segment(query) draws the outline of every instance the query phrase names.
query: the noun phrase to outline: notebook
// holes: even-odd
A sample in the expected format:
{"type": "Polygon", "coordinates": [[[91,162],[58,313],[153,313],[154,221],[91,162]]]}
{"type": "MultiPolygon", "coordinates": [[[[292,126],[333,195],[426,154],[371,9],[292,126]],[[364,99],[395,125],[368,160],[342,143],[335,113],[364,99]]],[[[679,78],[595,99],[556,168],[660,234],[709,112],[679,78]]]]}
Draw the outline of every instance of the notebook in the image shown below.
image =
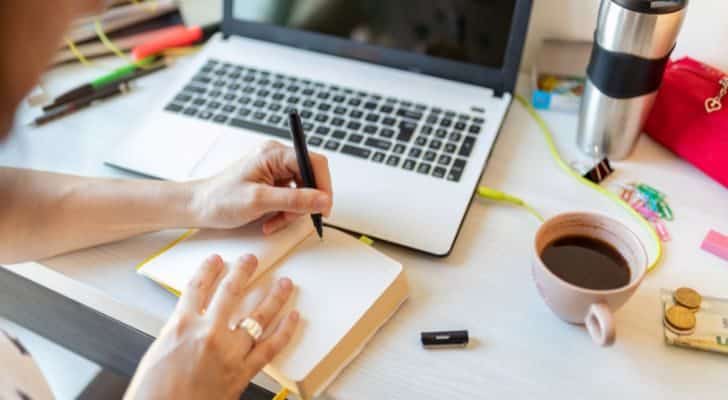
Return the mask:
{"type": "Polygon", "coordinates": [[[146,261],[138,268],[138,272],[177,293],[183,289],[203,260],[213,253],[219,254],[227,263],[246,253],[255,254],[259,260],[259,267],[248,285],[249,296],[240,309],[240,317],[247,315],[277,278],[285,276],[292,279],[296,287],[281,316],[292,307],[300,311],[301,319],[290,344],[264,369],[265,373],[304,399],[318,396],[348,363],[359,353],[376,332],[396,311],[408,296],[408,287],[402,265],[349,235],[331,228],[324,228],[324,240],[319,240],[309,218],[302,218],[290,227],[273,235],[263,236],[259,223],[231,231],[202,230],[189,232],[146,261]]]}

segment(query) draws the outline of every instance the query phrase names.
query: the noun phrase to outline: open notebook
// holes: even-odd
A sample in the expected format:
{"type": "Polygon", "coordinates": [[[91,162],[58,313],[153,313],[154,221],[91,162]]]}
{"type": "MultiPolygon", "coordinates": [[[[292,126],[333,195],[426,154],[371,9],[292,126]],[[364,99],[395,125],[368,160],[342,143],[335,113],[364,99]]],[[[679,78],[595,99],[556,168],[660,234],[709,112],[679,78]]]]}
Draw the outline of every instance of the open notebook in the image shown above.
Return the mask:
{"type": "Polygon", "coordinates": [[[318,238],[308,218],[302,218],[289,228],[267,237],[262,235],[260,225],[254,225],[231,231],[202,230],[190,232],[141,265],[137,271],[178,294],[183,289],[203,260],[213,253],[219,254],[227,263],[246,253],[255,254],[259,260],[259,266],[249,286],[250,294],[241,308],[240,317],[247,315],[277,278],[285,276],[292,278],[296,288],[284,311],[294,308],[300,311],[301,320],[290,344],[263,371],[305,399],[318,396],[348,363],[360,352],[362,348],[407,298],[409,292],[402,265],[356,239],[335,229],[325,228],[323,241],[318,238]]]}

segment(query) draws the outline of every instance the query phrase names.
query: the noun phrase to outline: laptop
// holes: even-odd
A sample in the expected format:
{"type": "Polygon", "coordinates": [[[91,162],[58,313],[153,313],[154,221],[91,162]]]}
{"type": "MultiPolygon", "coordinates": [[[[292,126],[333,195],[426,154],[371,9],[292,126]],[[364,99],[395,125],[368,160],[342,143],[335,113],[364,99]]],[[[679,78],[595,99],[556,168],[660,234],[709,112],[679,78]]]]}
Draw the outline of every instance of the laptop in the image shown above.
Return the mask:
{"type": "Polygon", "coordinates": [[[290,145],[286,114],[295,109],[302,115],[309,149],[328,156],[334,191],[334,209],[326,224],[441,257],[450,253],[511,101],[530,15],[531,0],[471,0],[449,1],[417,0],[225,0],[221,32],[212,37],[197,56],[177,75],[137,129],[116,144],[106,163],[153,177],[180,181],[211,176],[272,139],[290,145]]]}

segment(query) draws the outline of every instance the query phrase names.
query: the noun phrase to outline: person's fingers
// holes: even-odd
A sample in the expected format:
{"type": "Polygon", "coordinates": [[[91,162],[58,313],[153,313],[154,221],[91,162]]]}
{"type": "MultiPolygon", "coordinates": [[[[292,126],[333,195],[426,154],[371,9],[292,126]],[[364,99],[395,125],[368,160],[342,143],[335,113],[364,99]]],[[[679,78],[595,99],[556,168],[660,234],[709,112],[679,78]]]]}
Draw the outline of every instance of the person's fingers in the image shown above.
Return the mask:
{"type": "Polygon", "coordinates": [[[304,214],[285,212],[279,212],[269,219],[263,224],[263,233],[266,235],[272,234],[282,229],[287,226],[298,218],[299,218],[304,214]]]}
{"type": "Polygon", "coordinates": [[[223,262],[219,255],[212,255],[205,260],[190,281],[181,296],[177,307],[182,311],[199,314],[206,308],[215,289],[219,276],[224,269],[223,262]]]}
{"type": "Polygon", "coordinates": [[[321,191],[313,189],[305,189],[277,187],[261,185],[257,185],[253,190],[251,201],[252,207],[262,214],[273,212],[288,212],[301,214],[324,213],[331,209],[331,197],[327,194],[321,191]]]}
{"type": "Polygon", "coordinates": [[[293,289],[293,285],[290,279],[286,278],[281,278],[268,293],[265,298],[261,301],[250,315],[250,317],[257,321],[260,324],[264,331],[279,312],[288,299],[293,289]]]}
{"type": "MultiPolygon", "coordinates": [[[[263,156],[266,160],[265,164],[268,166],[276,181],[290,179],[300,183],[302,180],[295,151],[292,147],[286,146],[276,142],[268,142],[263,149],[263,156]]],[[[327,194],[331,199],[333,196],[333,191],[329,167],[327,158],[323,155],[313,152],[309,152],[309,156],[317,185],[317,189],[327,194]]],[[[326,210],[325,214],[327,215],[330,210],[326,210]]]]}
{"type": "Polygon", "coordinates": [[[281,352],[290,341],[297,326],[300,317],[298,311],[292,311],[280,322],[274,333],[254,346],[252,350],[245,359],[245,363],[241,378],[245,382],[249,381],[278,354],[281,352]]]}
{"type": "Polygon", "coordinates": [[[242,304],[245,286],[253,274],[258,264],[256,257],[249,254],[238,259],[231,268],[220,284],[218,289],[213,296],[208,312],[212,317],[216,323],[221,323],[229,326],[231,317],[236,308],[242,304]]]}

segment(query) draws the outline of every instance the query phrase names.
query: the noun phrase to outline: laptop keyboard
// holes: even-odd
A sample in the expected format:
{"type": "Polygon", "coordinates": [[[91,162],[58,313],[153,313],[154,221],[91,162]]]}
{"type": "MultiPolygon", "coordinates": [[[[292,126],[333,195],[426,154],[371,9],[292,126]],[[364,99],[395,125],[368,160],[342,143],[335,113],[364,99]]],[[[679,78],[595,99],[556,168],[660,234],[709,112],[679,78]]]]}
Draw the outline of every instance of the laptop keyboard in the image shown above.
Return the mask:
{"type": "Polygon", "coordinates": [[[395,98],[253,68],[210,59],[164,109],[170,112],[250,130],[280,138],[290,139],[287,114],[294,109],[300,112],[309,148],[319,148],[437,178],[457,182],[461,177],[478,136],[485,122],[482,115],[459,113],[404,99],[395,98]]]}

